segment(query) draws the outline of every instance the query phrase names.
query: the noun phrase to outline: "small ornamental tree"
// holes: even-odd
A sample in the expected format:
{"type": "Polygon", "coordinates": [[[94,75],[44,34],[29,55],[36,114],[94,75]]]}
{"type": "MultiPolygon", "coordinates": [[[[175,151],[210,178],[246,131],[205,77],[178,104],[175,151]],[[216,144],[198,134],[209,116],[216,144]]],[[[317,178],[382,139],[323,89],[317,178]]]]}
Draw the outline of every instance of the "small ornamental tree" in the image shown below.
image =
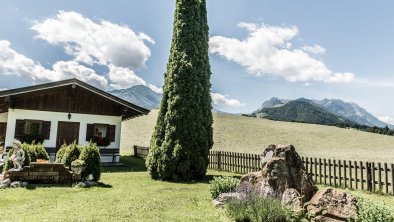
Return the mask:
{"type": "Polygon", "coordinates": [[[173,36],[170,55],[165,76],[165,81],[160,109],[155,129],[151,141],[149,154],[147,158],[147,166],[152,178],[166,180],[183,180],[200,179],[205,175],[209,161],[208,156],[213,143],[213,137],[210,89],[211,88],[210,79],[211,74],[208,53],[208,30],[206,4],[206,0],[177,0],[174,21],[173,36]]]}
{"type": "Polygon", "coordinates": [[[78,159],[80,155],[80,151],[78,145],[74,142],[68,146],[64,152],[64,154],[62,158],[61,163],[64,163],[65,166],[69,167],[71,166],[71,162],[78,159]]]}
{"type": "Polygon", "coordinates": [[[82,178],[86,178],[89,174],[93,174],[93,180],[97,182],[98,181],[100,180],[101,174],[101,159],[99,149],[98,149],[96,144],[91,142],[89,144],[81,148],[81,153],[79,157],[79,159],[85,163],[85,167],[82,173],[82,178]]]}

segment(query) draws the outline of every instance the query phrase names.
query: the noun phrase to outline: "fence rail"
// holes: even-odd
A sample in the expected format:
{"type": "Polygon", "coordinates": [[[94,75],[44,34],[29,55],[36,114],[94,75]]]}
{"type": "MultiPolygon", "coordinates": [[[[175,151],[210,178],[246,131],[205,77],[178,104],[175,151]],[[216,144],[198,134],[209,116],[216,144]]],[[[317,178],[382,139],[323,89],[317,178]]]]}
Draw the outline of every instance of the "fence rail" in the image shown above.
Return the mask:
{"type": "MultiPolygon", "coordinates": [[[[374,192],[380,192],[394,195],[394,164],[381,163],[358,161],[341,160],[321,158],[307,157],[301,157],[306,171],[315,183],[336,187],[341,187],[374,192]]],[[[225,171],[243,174],[260,170],[261,155],[221,151],[210,151],[209,156],[209,163],[208,168],[214,170],[225,171]]],[[[134,155],[145,158],[149,151],[149,147],[134,146],[134,155]]]]}

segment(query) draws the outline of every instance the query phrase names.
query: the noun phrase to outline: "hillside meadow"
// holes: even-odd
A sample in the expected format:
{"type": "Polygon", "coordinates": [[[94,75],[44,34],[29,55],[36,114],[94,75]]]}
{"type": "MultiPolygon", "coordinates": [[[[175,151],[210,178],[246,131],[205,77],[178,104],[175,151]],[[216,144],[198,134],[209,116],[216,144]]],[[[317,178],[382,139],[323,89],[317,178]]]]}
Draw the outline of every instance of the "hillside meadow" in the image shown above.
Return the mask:
{"type": "MultiPolygon", "coordinates": [[[[303,156],[352,160],[394,163],[394,136],[389,136],[370,133],[359,131],[352,129],[344,129],[331,126],[326,126],[310,124],[284,122],[267,120],[220,113],[214,113],[214,145],[213,150],[217,150],[260,154],[265,146],[269,144],[293,144],[299,154],[303,156]]],[[[149,115],[140,117],[124,122],[123,125],[121,150],[122,154],[128,155],[132,154],[132,145],[148,146],[153,131],[157,116],[159,110],[153,110],[149,115]]]]}

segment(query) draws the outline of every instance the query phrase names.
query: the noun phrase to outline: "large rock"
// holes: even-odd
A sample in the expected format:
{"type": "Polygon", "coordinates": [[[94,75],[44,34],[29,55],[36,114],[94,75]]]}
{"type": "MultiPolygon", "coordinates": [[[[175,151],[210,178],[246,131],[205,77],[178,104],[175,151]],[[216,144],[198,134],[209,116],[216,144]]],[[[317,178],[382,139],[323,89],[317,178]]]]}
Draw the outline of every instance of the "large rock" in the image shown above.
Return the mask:
{"type": "Polygon", "coordinates": [[[241,178],[241,183],[249,183],[258,189],[258,192],[262,195],[272,197],[281,198],[286,189],[295,189],[303,198],[303,202],[310,200],[317,190],[316,186],[314,186],[313,182],[309,177],[307,173],[300,157],[295,150],[294,146],[290,145],[268,145],[265,149],[261,158],[261,171],[259,172],[249,174],[241,178]]]}
{"type": "Polygon", "coordinates": [[[316,193],[313,197],[309,202],[304,205],[309,214],[313,217],[311,221],[328,221],[332,222],[347,221],[350,219],[355,219],[357,214],[357,210],[356,205],[357,201],[355,197],[348,193],[330,188],[327,188],[316,193]]]}

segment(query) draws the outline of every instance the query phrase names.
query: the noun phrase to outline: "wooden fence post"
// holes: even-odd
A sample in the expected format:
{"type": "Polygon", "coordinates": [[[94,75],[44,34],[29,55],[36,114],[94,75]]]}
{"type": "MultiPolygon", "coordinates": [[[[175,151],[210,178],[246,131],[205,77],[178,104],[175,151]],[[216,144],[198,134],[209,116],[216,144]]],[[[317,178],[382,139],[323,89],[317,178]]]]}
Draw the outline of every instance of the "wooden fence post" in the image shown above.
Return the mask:
{"type": "Polygon", "coordinates": [[[221,168],[221,151],[218,151],[217,154],[217,168],[220,172],[221,168]]]}
{"type": "Polygon", "coordinates": [[[385,180],[384,185],[385,183],[385,193],[387,194],[389,193],[388,186],[388,172],[387,163],[384,163],[384,168],[385,180]]]}
{"type": "Polygon", "coordinates": [[[371,180],[372,176],[371,163],[367,162],[366,164],[367,180],[367,190],[371,192],[372,192],[372,185],[371,180]]]}
{"type": "Polygon", "coordinates": [[[394,164],[391,164],[391,181],[392,193],[394,196],[394,164]]]}

